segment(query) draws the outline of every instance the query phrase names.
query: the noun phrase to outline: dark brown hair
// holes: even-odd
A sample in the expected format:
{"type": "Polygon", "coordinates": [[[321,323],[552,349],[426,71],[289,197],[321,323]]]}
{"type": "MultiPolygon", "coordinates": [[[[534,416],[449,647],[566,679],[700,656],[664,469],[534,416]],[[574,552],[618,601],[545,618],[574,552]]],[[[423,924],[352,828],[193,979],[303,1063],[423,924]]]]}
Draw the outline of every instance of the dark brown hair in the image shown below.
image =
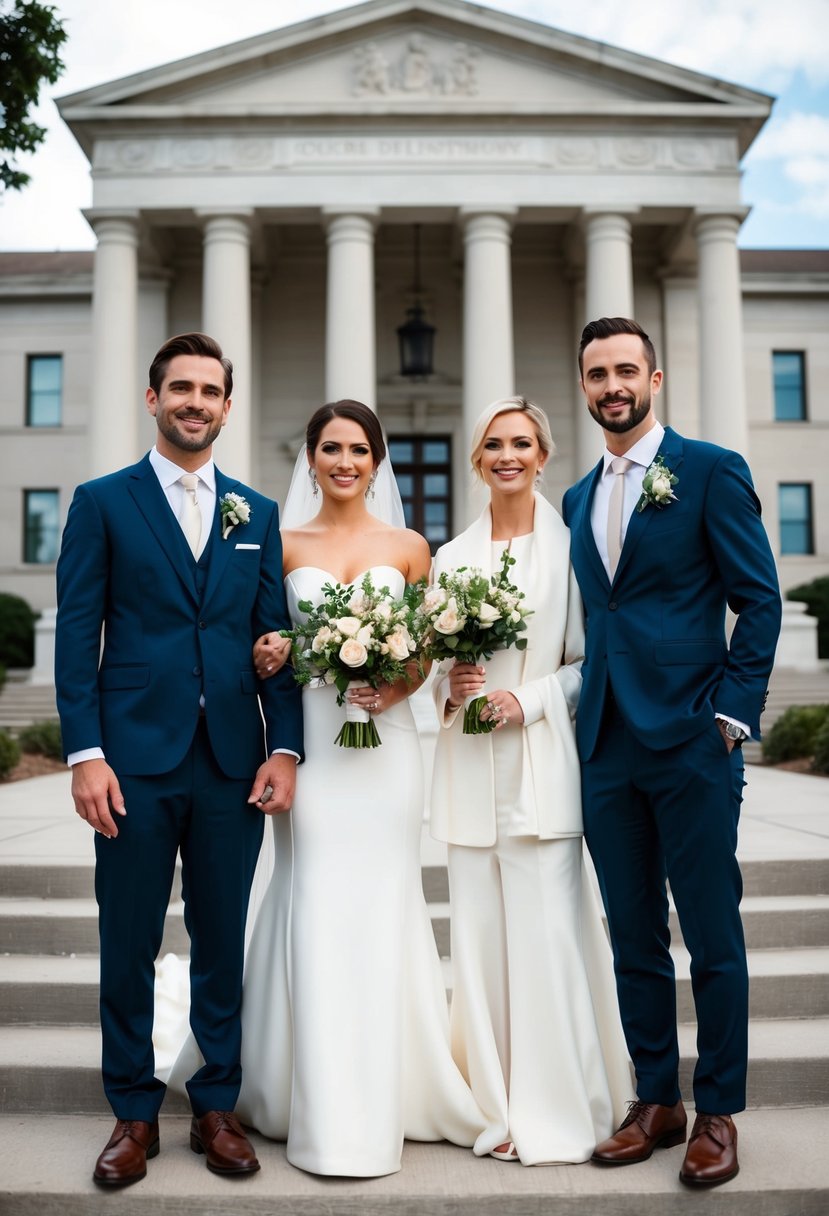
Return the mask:
{"type": "Polygon", "coordinates": [[[319,442],[322,430],[333,418],[344,418],[356,422],[365,432],[375,466],[380,464],[386,455],[386,447],[381,426],[376,414],[366,405],[355,400],[345,399],[323,405],[316,410],[307,424],[306,433],[306,443],[308,452],[313,455],[319,442]]]}
{"type": "Polygon", "coordinates": [[[233,366],[231,361],[224,356],[220,346],[214,339],[203,333],[194,332],[174,336],[165,342],[154,357],[149,370],[149,384],[153,391],[158,394],[170,363],[177,355],[192,355],[216,359],[221,363],[224,373],[225,399],[231,396],[233,385],[233,366]]]}
{"type": "Polygon", "coordinates": [[[638,323],[631,319],[620,317],[609,318],[603,317],[587,324],[582,332],[578,350],[578,361],[580,374],[583,374],[583,353],[587,345],[597,339],[602,339],[621,334],[630,334],[641,337],[648,365],[649,374],[653,374],[657,366],[656,352],[652,342],[647,334],[638,323]]]}

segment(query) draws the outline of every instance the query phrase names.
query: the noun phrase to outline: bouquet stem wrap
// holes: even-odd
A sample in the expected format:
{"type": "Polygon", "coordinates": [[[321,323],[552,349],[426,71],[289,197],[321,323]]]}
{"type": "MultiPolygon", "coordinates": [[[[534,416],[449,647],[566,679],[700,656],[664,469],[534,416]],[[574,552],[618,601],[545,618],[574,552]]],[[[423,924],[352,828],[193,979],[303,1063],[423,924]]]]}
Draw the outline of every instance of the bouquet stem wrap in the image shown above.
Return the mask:
{"type": "Polygon", "coordinates": [[[486,693],[482,692],[467,697],[464,703],[463,733],[468,735],[489,734],[495,727],[495,719],[490,719],[483,721],[479,716],[488,699],[486,693]]]}
{"type": "MultiPolygon", "coordinates": [[[[346,696],[344,704],[346,720],[335,741],[339,746],[358,749],[378,747],[381,742],[376,726],[368,711],[361,706],[350,702],[346,696]]],[[[370,686],[369,682],[365,680],[349,681],[348,689],[370,686]]]]}

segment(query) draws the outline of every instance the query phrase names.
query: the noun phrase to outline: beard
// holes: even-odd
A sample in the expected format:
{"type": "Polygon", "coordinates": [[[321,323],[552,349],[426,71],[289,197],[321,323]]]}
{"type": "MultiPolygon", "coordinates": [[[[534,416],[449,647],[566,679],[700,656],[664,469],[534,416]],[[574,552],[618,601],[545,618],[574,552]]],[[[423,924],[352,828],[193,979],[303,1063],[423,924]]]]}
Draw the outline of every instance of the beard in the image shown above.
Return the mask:
{"type": "MultiPolygon", "coordinates": [[[[164,411],[156,414],[156,421],[158,429],[171,445],[183,451],[201,451],[211,446],[221,431],[223,422],[222,416],[208,424],[200,434],[190,434],[178,429],[177,424],[180,420],[176,414],[164,411]]],[[[197,418],[204,421],[204,415],[192,413],[182,415],[182,421],[188,418],[197,418]]]]}
{"type": "Polygon", "coordinates": [[[652,398],[650,393],[646,393],[638,403],[635,398],[629,396],[621,397],[609,397],[588,407],[592,416],[605,431],[619,434],[627,432],[633,429],[646,418],[651,408],[652,398]],[[624,402],[630,406],[629,414],[625,418],[615,419],[605,418],[602,413],[602,406],[612,402],[624,402]]]}

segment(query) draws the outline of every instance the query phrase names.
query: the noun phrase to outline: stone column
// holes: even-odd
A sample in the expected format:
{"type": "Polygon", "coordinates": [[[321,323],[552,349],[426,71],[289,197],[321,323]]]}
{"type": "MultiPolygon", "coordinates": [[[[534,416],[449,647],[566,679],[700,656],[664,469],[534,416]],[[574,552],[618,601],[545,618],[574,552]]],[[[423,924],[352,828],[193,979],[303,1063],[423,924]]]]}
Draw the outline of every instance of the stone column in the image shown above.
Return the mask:
{"type": "Polygon", "coordinates": [[[346,212],[333,208],[323,208],[323,218],[326,225],[328,252],[327,282],[325,391],[327,402],[349,397],[376,409],[376,357],[374,255],[374,236],[379,209],[369,208],[346,212]]]}
{"type": "Polygon", "coordinates": [[[136,399],[137,356],[138,238],[138,211],[116,213],[86,213],[98,239],[94,261],[92,315],[92,370],[90,394],[89,454],[87,472],[90,477],[99,476],[134,462],[138,456],[138,421],[144,403],[136,399]]]}
{"type": "Polygon", "coordinates": [[[700,420],[701,438],[748,455],[748,428],[743,349],[741,281],[737,240],[742,214],[698,214],[695,224],[698,258],[700,365],[700,420]]]}
{"type": "MultiPolygon", "coordinates": [[[[612,212],[585,208],[583,215],[585,243],[585,323],[603,316],[634,316],[631,212],[612,212]]],[[[605,446],[601,429],[589,414],[582,395],[576,430],[576,475],[581,476],[596,463],[605,446]]]]}
{"type": "Polygon", "coordinates": [[[214,455],[221,470],[244,481],[250,480],[252,460],[252,351],[251,328],[250,239],[251,210],[235,209],[231,211],[204,210],[196,213],[204,220],[202,322],[203,331],[218,341],[224,354],[234,363],[232,405],[227,424],[218,440],[214,455]]]}
{"type": "Polygon", "coordinates": [[[511,258],[511,230],[516,208],[461,209],[460,216],[464,232],[463,391],[463,468],[468,468],[471,435],[478,416],[490,402],[515,394],[515,384],[511,258]]]}

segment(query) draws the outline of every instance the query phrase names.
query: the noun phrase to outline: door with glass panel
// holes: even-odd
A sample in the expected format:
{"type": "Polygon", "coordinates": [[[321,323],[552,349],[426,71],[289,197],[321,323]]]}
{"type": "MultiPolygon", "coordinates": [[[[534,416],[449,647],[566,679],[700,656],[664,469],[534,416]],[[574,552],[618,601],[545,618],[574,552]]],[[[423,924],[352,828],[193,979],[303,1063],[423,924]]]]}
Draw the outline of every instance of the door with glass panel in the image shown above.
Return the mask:
{"type": "Polygon", "coordinates": [[[401,495],[407,526],[421,533],[427,539],[432,553],[441,545],[450,539],[452,514],[451,481],[451,438],[447,436],[423,436],[411,437],[397,435],[389,438],[389,450],[401,495]]]}

